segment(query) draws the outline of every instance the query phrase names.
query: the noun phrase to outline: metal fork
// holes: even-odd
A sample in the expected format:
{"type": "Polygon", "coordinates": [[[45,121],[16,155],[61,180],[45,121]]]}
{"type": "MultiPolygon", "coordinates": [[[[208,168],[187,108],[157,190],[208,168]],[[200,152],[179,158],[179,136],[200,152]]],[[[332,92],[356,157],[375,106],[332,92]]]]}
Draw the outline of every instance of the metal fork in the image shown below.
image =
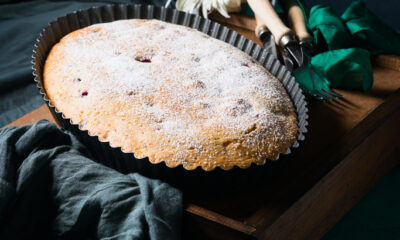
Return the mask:
{"type": "Polygon", "coordinates": [[[312,79],[313,87],[314,90],[311,92],[309,92],[310,95],[315,98],[322,101],[323,100],[330,100],[335,99],[344,98],[344,96],[332,90],[326,82],[321,82],[321,83],[323,86],[319,88],[320,87],[317,87],[314,77],[314,70],[313,72],[310,68],[308,69],[311,79],[312,79]]]}

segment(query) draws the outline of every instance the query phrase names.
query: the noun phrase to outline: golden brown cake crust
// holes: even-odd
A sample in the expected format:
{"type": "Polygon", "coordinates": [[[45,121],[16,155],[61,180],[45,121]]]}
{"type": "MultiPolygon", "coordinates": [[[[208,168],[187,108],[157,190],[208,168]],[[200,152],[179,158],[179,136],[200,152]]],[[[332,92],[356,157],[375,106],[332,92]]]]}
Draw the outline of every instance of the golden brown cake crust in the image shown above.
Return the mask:
{"type": "Polygon", "coordinates": [[[276,159],[279,153],[285,152],[295,141],[298,133],[297,120],[293,105],[280,82],[251,57],[230,45],[189,28],[154,20],[125,20],[104,24],[98,24],[70,33],[53,47],[46,61],[44,71],[44,87],[52,104],[75,124],[79,124],[80,129],[89,131],[90,135],[97,135],[101,141],[108,141],[112,147],[121,147],[124,152],[133,152],[138,159],[148,157],[151,162],[156,163],[163,161],[171,167],[181,164],[187,169],[193,169],[199,166],[206,170],[211,170],[218,166],[224,169],[229,169],[236,165],[245,169],[252,163],[263,164],[266,158],[276,159]]]}

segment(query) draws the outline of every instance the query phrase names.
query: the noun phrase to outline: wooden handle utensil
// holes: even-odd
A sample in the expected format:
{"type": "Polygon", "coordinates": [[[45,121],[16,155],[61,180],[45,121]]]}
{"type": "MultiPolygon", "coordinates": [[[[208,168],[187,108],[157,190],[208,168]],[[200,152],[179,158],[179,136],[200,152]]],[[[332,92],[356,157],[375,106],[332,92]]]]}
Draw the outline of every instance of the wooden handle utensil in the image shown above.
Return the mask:
{"type": "Polygon", "coordinates": [[[265,25],[273,35],[274,35],[276,44],[279,44],[280,40],[283,36],[288,34],[292,32],[292,30],[287,27],[282,21],[278,15],[275,11],[269,0],[248,0],[248,3],[254,12],[257,17],[258,15],[259,21],[260,21],[265,24],[265,25]]]}

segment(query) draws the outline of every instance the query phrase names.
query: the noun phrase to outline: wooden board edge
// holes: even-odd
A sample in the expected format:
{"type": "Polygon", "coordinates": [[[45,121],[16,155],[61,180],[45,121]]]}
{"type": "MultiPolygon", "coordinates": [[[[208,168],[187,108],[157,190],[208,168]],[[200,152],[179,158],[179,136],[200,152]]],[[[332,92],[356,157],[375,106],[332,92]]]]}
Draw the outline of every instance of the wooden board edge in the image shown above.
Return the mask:
{"type": "MultiPolygon", "coordinates": [[[[371,161],[364,162],[361,151],[355,151],[352,157],[356,157],[354,160],[346,159],[336,167],[289,209],[283,214],[269,227],[264,231],[257,234],[258,239],[320,239],[366,194],[368,193],[370,189],[392,169],[398,164],[398,158],[399,151],[398,148],[390,152],[389,156],[381,152],[380,160],[384,160],[386,164],[375,164],[370,166],[368,170],[363,170],[361,177],[354,177],[354,171],[347,170],[349,165],[356,165],[355,161],[360,162],[357,164],[367,164],[371,161]],[[346,181],[342,180],[346,177],[346,181]]],[[[364,146],[371,146],[371,141],[364,146]]]]}
{"type": "Polygon", "coordinates": [[[201,207],[194,204],[188,203],[185,207],[185,212],[191,215],[193,215],[199,217],[217,224],[222,225],[238,232],[251,236],[256,232],[256,228],[255,227],[233,219],[222,215],[207,209],[201,207]]]}
{"type": "MultiPolygon", "coordinates": [[[[397,155],[400,146],[394,145],[392,139],[397,139],[400,132],[398,125],[400,121],[400,108],[396,107],[390,117],[384,118],[384,122],[359,144],[337,165],[316,184],[269,226],[258,227],[255,234],[258,239],[319,239],[328,231],[386,174],[394,167],[399,164],[399,160],[391,155],[394,151],[397,155]],[[377,139],[380,141],[387,141],[387,144],[376,144],[377,139]],[[387,145],[392,144],[392,148],[387,152],[387,145]],[[359,169],[356,173],[353,169],[359,169]]],[[[399,106],[400,94],[398,90],[388,101],[382,104],[377,108],[383,108],[387,105],[395,102],[399,106]]],[[[374,110],[379,114],[379,109],[374,110]]],[[[373,113],[369,117],[374,117],[373,113]]]]}
{"type": "Polygon", "coordinates": [[[30,112],[17,119],[10,123],[2,127],[2,128],[12,126],[21,126],[33,124],[37,120],[33,121],[32,120],[32,119],[36,119],[38,115],[45,119],[58,125],[55,119],[51,113],[49,111],[47,104],[44,104],[42,105],[30,112]]]}

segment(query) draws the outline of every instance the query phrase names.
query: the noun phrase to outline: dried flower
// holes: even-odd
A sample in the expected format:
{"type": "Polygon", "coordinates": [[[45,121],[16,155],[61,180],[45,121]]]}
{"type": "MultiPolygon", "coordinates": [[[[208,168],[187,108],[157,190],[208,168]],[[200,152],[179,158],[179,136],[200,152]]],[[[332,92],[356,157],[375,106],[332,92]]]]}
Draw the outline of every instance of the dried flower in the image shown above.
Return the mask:
{"type": "MultiPolygon", "coordinates": [[[[212,12],[213,10],[217,10],[221,15],[227,18],[229,18],[229,16],[228,12],[233,12],[240,11],[240,7],[242,0],[177,0],[176,3],[176,8],[179,10],[187,12],[192,13],[197,9],[201,9],[202,13],[205,18],[207,18],[208,14],[212,12]]],[[[168,7],[171,1],[172,0],[168,0],[166,7],[168,7]]]]}

